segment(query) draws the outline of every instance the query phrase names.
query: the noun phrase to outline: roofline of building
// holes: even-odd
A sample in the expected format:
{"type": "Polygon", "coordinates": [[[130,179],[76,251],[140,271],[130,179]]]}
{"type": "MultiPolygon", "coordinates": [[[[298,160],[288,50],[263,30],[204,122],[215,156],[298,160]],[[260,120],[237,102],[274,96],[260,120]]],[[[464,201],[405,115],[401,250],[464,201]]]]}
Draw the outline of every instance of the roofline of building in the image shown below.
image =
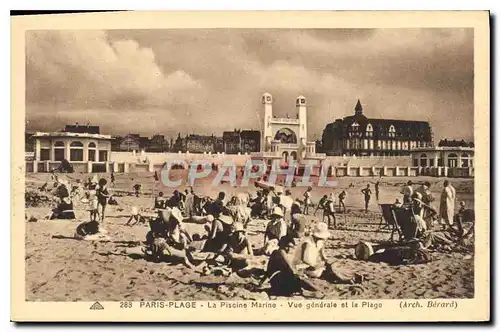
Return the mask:
{"type": "Polygon", "coordinates": [[[443,146],[439,147],[424,147],[411,149],[410,152],[423,152],[442,151],[474,151],[474,147],[464,147],[460,146],[456,147],[446,146],[443,146]]]}
{"type": "Polygon", "coordinates": [[[109,135],[97,134],[83,133],[61,132],[37,132],[33,134],[33,137],[67,137],[84,138],[103,139],[107,139],[111,140],[113,136],[109,135]]]}

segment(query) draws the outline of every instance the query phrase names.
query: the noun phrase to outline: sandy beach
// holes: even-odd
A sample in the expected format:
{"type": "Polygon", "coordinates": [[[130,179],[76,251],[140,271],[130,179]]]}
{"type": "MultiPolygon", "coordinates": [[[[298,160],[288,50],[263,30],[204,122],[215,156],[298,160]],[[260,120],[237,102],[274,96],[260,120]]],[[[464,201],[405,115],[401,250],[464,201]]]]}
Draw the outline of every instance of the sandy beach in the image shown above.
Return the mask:
{"type": "MultiPolygon", "coordinates": [[[[155,263],[133,258],[123,253],[125,249],[138,246],[144,239],[149,226],[145,225],[130,227],[124,226],[130,215],[130,206],[152,207],[153,179],[150,173],[135,174],[116,174],[116,187],[111,187],[111,191],[117,193],[118,206],[108,206],[104,227],[112,240],[105,242],[80,241],[72,238],[78,223],[88,220],[88,214],[80,204],[75,206],[77,220],[41,220],[50,211],[48,206],[27,208],[26,213],[37,218],[38,222],[26,222],[26,301],[51,301],[188,300],[265,300],[270,299],[265,290],[257,289],[255,280],[238,276],[233,273],[230,277],[214,276],[204,276],[181,265],[172,265],[168,263],[155,263]],[[131,196],[134,183],[143,183],[142,197],[131,196]]],[[[325,294],[325,299],[354,298],[362,299],[439,298],[474,298],[474,252],[432,252],[430,264],[399,266],[361,261],[354,258],[353,246],[361,240],[376,243],[389,240],[390,232],[380,229],[381,216],[374,194],[367,214],[363,210],[363,200],[360,191],[368,183],[374,183],[377,178],[337,178],[338,186],[332,190],[337,194],[344,188],[347,192],[347,214],[337,214],[338,229],[331,230],[333,236],[327,243],[326,254],[336,267],[347,274],[360,273],[366,276],[363,286],[364,292],[355,296],[344,292],[348,286],[331,284],[321,280],[315,280],[314,284],[325,294]]],[[[391,203],[400,196],[399,191],[408,179],[399,177],[380,179],[380,203],[391,203]]],[[[467,207],[473,208],[474,198],[474,179],[450,179],[457,192],[456,210],[460,201],[465,200],[467,207]]],[[[206,180],[197,182],[194,188],[196,192],[215,197],[216,193],[223,190],[229,195],[242,191],[256,192],[254,187],[232,187],[227,184],[214,187],[206,180]]],[[[253,220],[249,225],[247,234],[255,248],[261,248],[264,236],[265,220],[253,220]]],[[[49,174],[26,174],[26,190],[34,190],[49,179],[49,174]]],[[[419,177],[411,179],[417,182],[427,180],[431,182],[437,209],[443,179],[419,177]]],[[[315,187],[312,194],[312,199],[316,204],[321,197],[333,189],[315,187]]],[[[301,197],[305,189],[296,187],[291,189],[294,197],[301,197]]],[[[68,174],[69,179],[86,179],[89,174],[68,174]]],[[[171,195],[173,188],[156,188],[155,192],[162,190],[167,195],[171,195]]],[[[190,231],[202,231],[202,225],[189,225],[190,231]]],[[[320,210],[316,218],[322,218],[320,210]]]]}

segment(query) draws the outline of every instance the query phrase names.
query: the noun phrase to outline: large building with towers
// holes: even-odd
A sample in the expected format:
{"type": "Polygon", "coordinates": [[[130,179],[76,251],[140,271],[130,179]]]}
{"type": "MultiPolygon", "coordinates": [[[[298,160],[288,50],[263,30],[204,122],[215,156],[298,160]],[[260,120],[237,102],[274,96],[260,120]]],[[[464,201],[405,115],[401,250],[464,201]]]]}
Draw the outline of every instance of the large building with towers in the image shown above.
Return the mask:
{"type": "Polygon", "coordinates": [[[252,154],[252,158],[257,159],[264,159],[269,165],[274,160],[279,159],[285,164],[289,164],[291,160],[296,161],[299,166],[309,160],[314,159],[320,161],[325,158],[325,154],[316,154],[316,142],[307,140],[307,101],[305,97],[301,95],[296,98],[296,113],[294,117],[279,118],[273,115],[273,98],[271,94],[266,92],[262,97],[262,102],[264,110],[264,117],[261,141],[261,152],[252,154]]]}
{"type": "Polygon", "coordinates": [[[367,118],[363,113],[363,108],[359,99],[356,104],[354,114],[337,120],[332,123],[327,124],[323,132],[321,145],[322,149],[327,155],[366,156],[394,156],[409,155],[412,150],[418,148],[428,148],[433,146],[433,136],[429,122],[425,121],[417,121],[367,118]]]}

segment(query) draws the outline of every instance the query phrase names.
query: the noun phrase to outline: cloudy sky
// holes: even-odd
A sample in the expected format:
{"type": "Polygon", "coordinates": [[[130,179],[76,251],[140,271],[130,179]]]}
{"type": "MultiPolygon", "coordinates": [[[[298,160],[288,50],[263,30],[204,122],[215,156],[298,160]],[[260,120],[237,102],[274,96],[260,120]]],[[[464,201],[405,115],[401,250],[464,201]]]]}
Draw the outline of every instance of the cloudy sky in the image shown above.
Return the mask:
{"type": "Polygon", "coordinates": [[[140,133],[147,136],[157,133],[175,137],[178,132],[222,135],[222,131],[235,128],[259,129],[262,110],[261,94],[267,91],[274,96],[274,111],[276,115],[295,115],[294,98],[301,94],[308,98],[309,139],[319,138],[326,123],[353,113],[357,99],[361,99],[366,117],[431,121],[436,140],[443,137],[473,139],[473,31],[469,29],[370,29],[360,30],[324,29],[304,30],[220,29],[190,30],[27,31],[26,68],[26,110],[28,131],[58,130],[66,124],[75,122],[101,125],[101,132],[111,134],[140,133]]]}

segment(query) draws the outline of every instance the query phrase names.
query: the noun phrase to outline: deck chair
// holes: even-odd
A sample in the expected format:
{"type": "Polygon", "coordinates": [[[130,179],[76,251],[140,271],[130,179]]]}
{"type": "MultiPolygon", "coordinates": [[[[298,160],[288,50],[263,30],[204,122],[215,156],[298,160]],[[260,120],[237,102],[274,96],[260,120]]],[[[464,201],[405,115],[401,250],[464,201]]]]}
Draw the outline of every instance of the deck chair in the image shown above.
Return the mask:
{"type": "Polygon", "coordinates": [[[401,241],[403,237],[401,228],[398,222],[398,218],[396,216],[395,209],[392,204],[378,204],[381,211],[381,218],[379,226],[379,229],[387,229],[391,230],[391,234],[390,241],[393,243],[394,233],[397,232],[399,237],[399,241],[401,241]]]}

